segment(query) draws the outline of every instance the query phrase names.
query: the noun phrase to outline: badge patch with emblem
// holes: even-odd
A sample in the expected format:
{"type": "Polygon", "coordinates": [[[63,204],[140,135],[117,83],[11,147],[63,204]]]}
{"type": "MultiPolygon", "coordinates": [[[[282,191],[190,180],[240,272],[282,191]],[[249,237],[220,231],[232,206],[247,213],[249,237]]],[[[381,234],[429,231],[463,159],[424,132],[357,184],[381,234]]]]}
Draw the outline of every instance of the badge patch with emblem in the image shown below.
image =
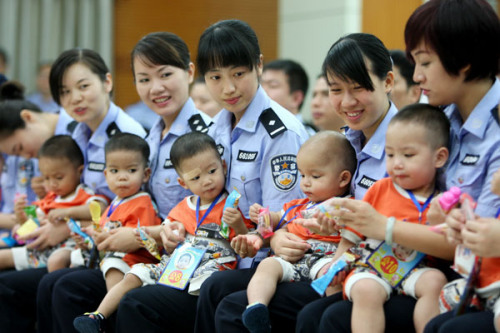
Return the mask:
{"type": "Polygon", "coordinates": [[[298,171],[296,161],[296,155],[288,154],[281,154],[273,157],[270,161],[271,168],[273,180],[275,186],[278,190],[283,191],[288,191],[292,189],[296,183],[298,178],[298,171]]]}

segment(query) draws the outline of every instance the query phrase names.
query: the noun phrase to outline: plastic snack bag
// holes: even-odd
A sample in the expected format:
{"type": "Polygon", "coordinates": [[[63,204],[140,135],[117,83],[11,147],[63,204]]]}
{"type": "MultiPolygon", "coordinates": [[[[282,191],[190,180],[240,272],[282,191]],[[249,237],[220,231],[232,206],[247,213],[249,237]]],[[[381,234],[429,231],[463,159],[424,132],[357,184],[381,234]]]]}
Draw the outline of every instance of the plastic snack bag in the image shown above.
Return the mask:
{"type": "MultiPolygon", "coordinates": [[[[226,201],[224,207],[224,211],[229,207],[233,208],[237,208],[238,207],[239,199],[241,195],[237,190],[233,190],[226,199],[226,201]]],[[[219,234],[220,233],[224,238],[229,239],[230,229],[229,225],[222,220],[221,223],[220,230],[219,234]]]]}

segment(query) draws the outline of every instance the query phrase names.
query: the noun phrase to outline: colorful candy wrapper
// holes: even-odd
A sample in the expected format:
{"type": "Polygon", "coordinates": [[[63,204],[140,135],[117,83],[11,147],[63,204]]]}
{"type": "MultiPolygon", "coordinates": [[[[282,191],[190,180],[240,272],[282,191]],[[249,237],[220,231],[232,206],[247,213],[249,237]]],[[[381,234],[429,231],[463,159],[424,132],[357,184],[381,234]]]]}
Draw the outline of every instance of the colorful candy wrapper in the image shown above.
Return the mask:
{"type": "Polygon", "coordinates": [[[319,295],[323,296],[327,288],[333,280],[336,275],[350,265],[356,260],[356,256],[352,254],[348,253],[344,253],[341,258],[340,258],[334,263],[330,267],[326,273],[322,276],[312,281],[311,286],[319,295]]]}
{"type": "Polygon", "coordinates": [[[140,226],[140,221],[138,221],[137,230],[138,233],[141,239],[143,246],[147,249],[149,253],[159,260],[161,260],[161,256],[159,252],[157,244],[155,240],[145,232],[144,232],[140,226]]]}
{"type": "Polygon", "coordinates": [[[36,205],[32,205],[24,207],[24,210],[28,218],[32,218],[34,220],[38,223],[36,211],[36,205]]]}
{"type": "Polygon", "coordinates": [[[101,231],[100,224],[101,212],[101,208],[100,204],[96,201],[91,201],[89,204],[89,208],[91,216],[93,222],[93,226],[94,230],[99,231],[101,231]]]}
{"type": "MultiPolygon", "coordinates": [[[[229,207],[233,208],[237,208],[241,195],[237,190],[233,190],[228,196],[225,203],[224,207],[224,211],[229,207]]],[[[227,239],[229,238],[230,230],[229,225],[222,220],[221,222],[220,229],[219,233],[225,238],[227,239]]]]}
{"type": "Polygon", "coordinates": [[[18,244],[22,245],[26,243],[27,245],[34,240],[28,240],[25,242],[19,239],[19,237],[26,235],[36,230],[39,226],[39,222],[37,218],[36,211],[36,206],[34,205],[24,207],[24,210],[28,218],[18,229],[14,235],[14,239],[17,240],[18,244]]]}
{"type": "Polygon", "coordinates": [[[94,247],[95,245],[94,241],[89,235],[82,231],[80,226],[71,218],[67,218],[67,224],[71,232],[75,233],[81,236],[86,244],[88,244],[89,248],[90,249],[94,247]]]}
{"type": "Polygon", "coordinates": [[[257,230],[264,239],[271,237],[274,234],[272,225],[271,224],[271,219],[270,212],[268,207],[264,207],[266,208],[261,208],[258,215],[258,221],[257,230]]]}
{"type": "Polygon", "coordinates": [[[454,206],[459,202],[461,193],[461,189],[455,186],[453,187],[452,187],[447,191],[442,194],[438,201],[441,207],[445,212],[449,212],[453,206],[454,206]]]}

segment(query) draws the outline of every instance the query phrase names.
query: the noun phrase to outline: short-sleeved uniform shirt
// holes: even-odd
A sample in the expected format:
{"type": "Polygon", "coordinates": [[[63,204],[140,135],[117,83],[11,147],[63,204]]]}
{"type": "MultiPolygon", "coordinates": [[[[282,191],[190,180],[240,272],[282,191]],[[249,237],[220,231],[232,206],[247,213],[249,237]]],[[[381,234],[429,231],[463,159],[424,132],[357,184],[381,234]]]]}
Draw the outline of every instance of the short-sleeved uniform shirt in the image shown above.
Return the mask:
{"type": "Polygon", "coordinates": [[[169,211],[187,196],[193,194],[188,190],[184,189],[177,181],[178,176],[170,160],[170,151],[173,144],[178,137],[194,130],[211,134],[211,128],[209,128],[212,122],[210,117],[199,112],[196,108],[191,98],[189,98],[181,110],[170,128],[169,132],[162,138],[162,132],[165,126],[163,120],[159,119],[152,127],[146,140],[150,147],[150,166],[152,170],[152,174],[148,186],[148,190],[153,197],[158,207],[160,216],[164,218],[168,215],[169,211]]]}
{"type": "Polygon", "coordinates": [[[456,105],[451,105],[444,110],[450,120],[451,126],[451,148],[448,166],[446,172],[446,182],[447,188],[457,186],[464,192],[469,194],[477,203],[476,214],[486,217],[493,217],[500,204],[500,197],[491,192],[491,182],[493,174],[500,168],[500,129],[498,117],[498,104],[500,100],[500,82],[497,78],[492,87],[476,106],[465,122],[463,123],[456,105]]]}
{"type": "Polygon", "coordinates": [[[382,178],[386,175],[385,153],[385,138],[388,126],[391,119],[398,112],[395,106],[392,102],[389,110],[373,135],[363,147],[365,137],[362,131],[358,130],[347,129],[346,136],[349,141],[355,150],[357,159],[357,167],[351,182],[351,194],[357,199],[362,199],[369,188],[378,180],[382,178]]]}
{"type": "Polygon", "coordinates": [[[105,156],[104,147],[109,138],[115,134],[121,132],[126,132],[135,134],[141,137],[145,137],[146,133],[142,126],[112,102],[106,115],[93,134],[89,127],[83,123],[78,123],[74,130],[72,136],[79,146],[84,156],[85,166],[82,177],[83,183],[90,187],[97,194],[102,194],[111,200],[116,196],[109,190],[103,171],[105,167],[105,156]]]}
{"type": "Polygon", "coordinates": [[[257,203],[269,207],[271,211],[279,211],[284,203],[293,199],[305,197],[299,186],[299,175],[296,160],[296,156],[300,146],[308,139],[308,134],[303,126],[294,115],[269,98],[261,86],[259,87],[252,101],[236,126],[232,129],[233,114],[224,109],[214,118],[216,129],[215,136],[222,145],[221,149],[226,160],[230,160],[226,188],[229,193],[235,188],[242,194],[239,202],[239,206],[244,215],[248,217],[250,205],[257,203]]]}

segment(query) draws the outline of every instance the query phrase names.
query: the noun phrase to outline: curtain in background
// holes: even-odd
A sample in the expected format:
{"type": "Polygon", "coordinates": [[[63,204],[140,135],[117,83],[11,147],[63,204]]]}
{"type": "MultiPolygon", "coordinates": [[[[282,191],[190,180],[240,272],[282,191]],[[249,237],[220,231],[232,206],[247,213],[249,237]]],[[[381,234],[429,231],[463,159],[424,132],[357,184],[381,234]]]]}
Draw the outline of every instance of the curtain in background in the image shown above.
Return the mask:
{"type": "Polygon", "coordinates": [[[113,65],[113,0],[0,0],[0,47],[7,51],[9,58],[7,77],[20,81],[25,86],[27,94],[35,90],[35,81],[38,65],[41,63],[54,60],[62,51],[74,47],[89,48],[98,51],[112,71],[113,65]]]}

